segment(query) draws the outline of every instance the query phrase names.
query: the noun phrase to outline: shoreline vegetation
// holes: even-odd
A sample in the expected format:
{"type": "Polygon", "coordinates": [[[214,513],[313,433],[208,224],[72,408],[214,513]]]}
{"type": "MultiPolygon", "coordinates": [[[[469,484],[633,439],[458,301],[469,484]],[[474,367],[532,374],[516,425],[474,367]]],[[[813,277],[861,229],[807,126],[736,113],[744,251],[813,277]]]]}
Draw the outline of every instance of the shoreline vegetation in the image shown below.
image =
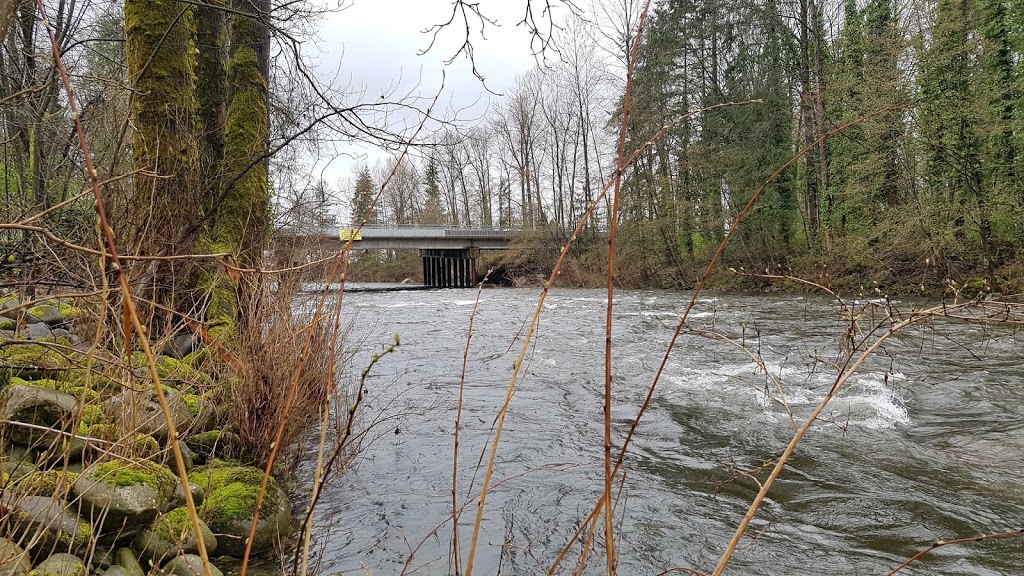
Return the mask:
{"type": "MultiPolygon", "coordinates": [[[[727,291],[791,292],[795,293],[822,292],[824,287],[840,294],[965,298],[984,297],[1020,298],[1024,293],[1024,262],[1014,258],[999,263],[991,272],[996,281],[995,287],[983,262],[937,258],[921,247],[915,251],[907,250],[903,258],[896,258],[882,249],[835,256],[809,254],[772,260],[728,251],[709,277],[706,288],[727,291]]],[[[486,275],[488,284],[519,287],[543,287],[555,263],[565,235],[553,229],[522,232],[515,237],[509,250],[483,252],[478,265],[478,282],[486,275]]],[[[626,237],[623,248],[631,257],[618,259],[615,281],[617,286],[630,289],[693,289],[706,267],[706,261],[669,261],[656,251],[646,251],[626,237]]],[[[348,279],[358,282],[422,282],[421,261],[415,250],[369,252],[354,250],[348,279]]],[[[578,242],[564,262],[556,286],[580,288],[601,288],[607,286],[607,239],[594,238],[578,242]]],[[[314,270],[308,279],[315,280],[318,273],[314,270]]]]}

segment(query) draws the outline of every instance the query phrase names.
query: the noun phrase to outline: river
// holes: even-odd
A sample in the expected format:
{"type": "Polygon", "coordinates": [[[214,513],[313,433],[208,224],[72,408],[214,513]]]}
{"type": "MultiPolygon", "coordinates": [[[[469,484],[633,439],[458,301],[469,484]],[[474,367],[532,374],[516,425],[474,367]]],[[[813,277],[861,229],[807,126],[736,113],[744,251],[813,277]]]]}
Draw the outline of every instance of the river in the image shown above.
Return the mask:
{"type": "MultiPolygon", "coordinates": [[[[1023,528],[1024,516],[1024,371],[1013,331],[948,321],[896,336],[855,376],[809,433],[776,483],[726,573],[777,575],[885,574],[934,541],[1023,528]]],[[[317,513],[317,549],[324,573],[388,575],[406,573],[450,574],[453,435],[463,354],[475,289],[346,294],[344,309],[355,374],[370,363],[370,355],[400,333],[402,346],[372,369],[362,424],[375,422],[353,467],[329,485],[317,513]]],[[[680,340],[626,459],[627,477],[616,520],[621,575],[652,575],[679,566],[710,572],[757,491],[757,483],[743,475],[778,457],[794,430],[784,407],[765,398],[766,374],[743,350],[719,341],[688,334],[680,340]]],[[[549,298],[508,416],[493,478],[503,481],[488,497],[475,574],[544,574],[596,502],[602,490],[604,290],[555,290],[549,298]]],[[[716,329],[747,346],[781,382],[794,417],[801,422],[833,384],[844,324],[832,299],[815,296],[718,294],[700,298],[690,327],[716,329]]],[[[521,331],[537,302],[539,289],[486,289],[482,295],[468,358],[458,475],[460,502],[479,490],[482,474],[477,465],[521,347],[521,331]]],[[[618,446],[635,417],[690,292],[618,291],[615,311],[613,434],[618,446]]],[[[900,574],[985,575],[1024,574],[1024,536],[938,548],[900,574]]],[[[465,559],[476,508],[474,500],[459,520],[461,547],[465,559]]],[[[599,548],[584,573],[603,574],[603,548],[599,548]]],[[[580,551],[576,546],[559,573],[571,573],[580,551]]]]}

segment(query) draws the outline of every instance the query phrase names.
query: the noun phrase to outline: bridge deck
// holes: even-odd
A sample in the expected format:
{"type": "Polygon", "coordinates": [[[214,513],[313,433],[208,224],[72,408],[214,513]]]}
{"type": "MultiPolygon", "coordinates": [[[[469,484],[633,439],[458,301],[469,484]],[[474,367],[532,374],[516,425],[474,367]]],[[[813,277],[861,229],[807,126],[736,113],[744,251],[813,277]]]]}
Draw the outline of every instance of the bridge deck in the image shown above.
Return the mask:
{"type": "MultiPolygon", "coordinates": [[[[509,227],[469,227],[402,225],[367,225],[360,230],[352,248],[363,249],[456,249],[475,248],[493,250],[506,250],[517,229],[509,227]]],[[[356,232],[355,228],[321,227],[302,230],[282,230],[283,235],[312,238],[335,239],[347,240],[351,234],[356,232]]]]}

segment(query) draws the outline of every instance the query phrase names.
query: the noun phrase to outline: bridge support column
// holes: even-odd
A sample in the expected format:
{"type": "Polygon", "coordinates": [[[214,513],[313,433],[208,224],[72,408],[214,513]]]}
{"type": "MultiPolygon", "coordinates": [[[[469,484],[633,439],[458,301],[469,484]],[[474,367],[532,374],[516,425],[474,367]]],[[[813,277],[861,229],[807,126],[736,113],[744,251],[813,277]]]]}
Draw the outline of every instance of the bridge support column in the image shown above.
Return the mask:
{"type": "Polygon", "coordinates": [[[454,287],[463,288],[475,286],[476,280],[476,260],[479,255],[479,248],[467,248],[465,249],[421,249],[420,254],[423,261],[423,281],[425,286],[438,287],[454,287]]]}

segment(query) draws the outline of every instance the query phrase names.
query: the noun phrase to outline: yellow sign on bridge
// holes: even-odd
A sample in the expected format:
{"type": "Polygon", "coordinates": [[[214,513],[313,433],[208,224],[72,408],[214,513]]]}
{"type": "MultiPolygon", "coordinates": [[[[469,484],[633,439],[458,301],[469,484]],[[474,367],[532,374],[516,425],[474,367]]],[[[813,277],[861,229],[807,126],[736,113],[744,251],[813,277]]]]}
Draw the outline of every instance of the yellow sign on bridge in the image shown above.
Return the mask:
{"type": "Polygon", "coordinates": [[[361,235],[361,231],[358,229],[340,229],[339,235],[341,241],[348,241],[350,240],[357,241],[362,239],[361,235]]]}

